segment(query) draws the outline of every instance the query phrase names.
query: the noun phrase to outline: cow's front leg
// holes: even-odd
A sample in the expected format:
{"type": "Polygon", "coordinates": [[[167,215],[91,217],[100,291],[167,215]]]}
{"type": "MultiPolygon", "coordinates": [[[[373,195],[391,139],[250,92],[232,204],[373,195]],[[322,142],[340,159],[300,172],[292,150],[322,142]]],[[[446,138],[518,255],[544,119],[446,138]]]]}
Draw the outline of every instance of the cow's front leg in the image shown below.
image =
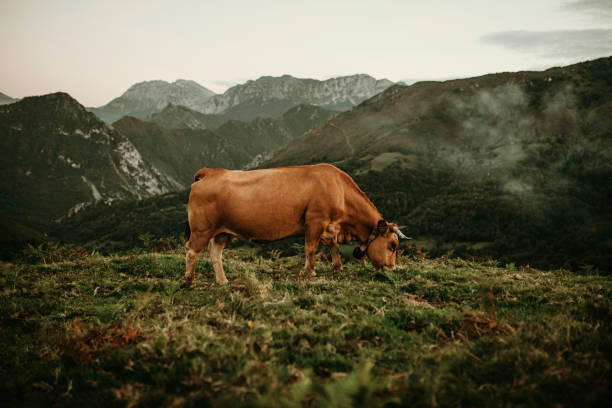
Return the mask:
{"type": "Polygon", "coordinates": [[[339,270],[337,271],[342,271],[342,267],[343,268],[339,250],[339,245],[337,241],[332,241],[332,243],[329,247],[332,258],[333,265],[334,269],[339,270]]]}
{"type": "Polygon", "coordinates": [[[185,274],[183,278],[183,284],[187,286],[192,285],[195,279],[195,269],[198,256],[200,252],[192,249],[186,244],[186,270],[185,274]]]}
{"type": "Polygon", "coordinates": [[[311,225],[306,228],[305,239],[305,255],[306,259],[305,264],[305,269],[300,273],[306,276],[316,276],[315,269],[315,257],[319,242],[324,229],[323,225],[311,225]]]}
{"type": "Polygon", "coordinates": [[[338,237],[340,230],[339,225],[331,223],[327,227],[321,236],[320,241],[321,243],[329,248],[332,259],[333,265],[336,270],[342,270],[342,264],[339,252],[339,248],[338,237]]]}

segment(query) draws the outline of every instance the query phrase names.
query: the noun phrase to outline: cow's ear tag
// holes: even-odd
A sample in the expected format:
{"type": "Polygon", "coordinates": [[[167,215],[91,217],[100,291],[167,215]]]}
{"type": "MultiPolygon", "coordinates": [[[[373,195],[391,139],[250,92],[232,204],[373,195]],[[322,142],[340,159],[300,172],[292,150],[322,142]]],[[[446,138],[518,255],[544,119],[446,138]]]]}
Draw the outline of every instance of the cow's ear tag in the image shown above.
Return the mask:
{"type": "Polygon", "coordinates": [[[361,247],[356,247],[353,252],[353,256],[358,259],[362,259],[365,254],[366,253],[359,248],[361,247]]]}

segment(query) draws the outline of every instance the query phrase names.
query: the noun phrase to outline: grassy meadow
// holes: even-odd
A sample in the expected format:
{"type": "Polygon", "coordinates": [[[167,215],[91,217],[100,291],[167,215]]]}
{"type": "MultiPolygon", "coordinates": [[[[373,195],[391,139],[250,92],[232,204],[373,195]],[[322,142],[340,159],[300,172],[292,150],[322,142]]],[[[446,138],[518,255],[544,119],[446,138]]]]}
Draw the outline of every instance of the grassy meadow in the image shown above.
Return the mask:
{"type": "Polygon", "coordinates": [[[179,286],[185,265],[182,249],[108,256],[87,253],[75,248],[42,248],[28,250],[18,262],[1,264],[0,391],[7,406],[170,406],[339,407],[362,406],[604,406],[612,397],[610,379],[612,355],[612,278],[592,269],[545,271],[488,261],[481,263],[460,259],[425,259],[414,254],[400,256],[395,271],[375,272],[369,263],[350,261],[340,273],[322,258],[317,264],[317,278],[299,278],[303,257],[260,256],[254,249],[237,248],[225,251],[224,264],[230,284],[217,286],[209,259],[202,255],[197,268],[199,275],[194,288],[179,286]]]}

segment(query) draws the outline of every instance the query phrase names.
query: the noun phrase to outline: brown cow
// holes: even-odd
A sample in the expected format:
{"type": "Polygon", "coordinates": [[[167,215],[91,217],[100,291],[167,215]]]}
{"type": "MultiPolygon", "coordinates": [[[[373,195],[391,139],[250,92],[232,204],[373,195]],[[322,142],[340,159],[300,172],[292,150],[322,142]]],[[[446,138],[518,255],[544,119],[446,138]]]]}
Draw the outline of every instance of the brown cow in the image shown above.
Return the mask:
{"type": "Polygon", "coordinates": [[[354,238],[363,244],[354,250],[354,255],[359,258],[366,254],[376,269],[383,267],[394,269],[399,237],[406,238],[395,224],[387,222],[365,194],[347,174],[330,164],[307,165],[247,171],[202,168],[195,174],[188,202],[188,224],[190,235],[187,243],[185,284],[190,285],[195,278],[195,266],[199,252],[208,248],[218,284],[228,283],[222,267],[222,251],[233,237],[251,241],[274,241],[293,236],[304,234],[306,255],[305,272],[306,276],[315,276],[314,260],[319,241],[330,248],[334,267],[340,269],[342,265],[339,253],[339,243],[348,241],[354,238]]]}

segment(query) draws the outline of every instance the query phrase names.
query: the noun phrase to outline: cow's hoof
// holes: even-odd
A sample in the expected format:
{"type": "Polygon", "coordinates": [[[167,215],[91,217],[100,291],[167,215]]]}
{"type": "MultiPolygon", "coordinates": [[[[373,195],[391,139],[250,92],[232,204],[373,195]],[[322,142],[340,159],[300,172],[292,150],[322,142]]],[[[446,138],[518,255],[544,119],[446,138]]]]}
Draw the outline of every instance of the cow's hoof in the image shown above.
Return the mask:
{"type": "Polygon", "coordinates": [[[184,288],[188,288],[193,286],[194,284],[194,279],[186,279],[184,278],[181,283],[181,287],[184,288]]]}
{"type": "Polygon", "coordinates": [[[217,280],[217,284],[222,285],[228,284],[228,280],[226,279],[222,279],[224,280],[217,280]]]}
{"type": "Polygon", "coordinates": [[[312,271],[310,272],[302,270],[301,270],[299,274],[302,277],[317,277],[316,272],[312,271]]]}

